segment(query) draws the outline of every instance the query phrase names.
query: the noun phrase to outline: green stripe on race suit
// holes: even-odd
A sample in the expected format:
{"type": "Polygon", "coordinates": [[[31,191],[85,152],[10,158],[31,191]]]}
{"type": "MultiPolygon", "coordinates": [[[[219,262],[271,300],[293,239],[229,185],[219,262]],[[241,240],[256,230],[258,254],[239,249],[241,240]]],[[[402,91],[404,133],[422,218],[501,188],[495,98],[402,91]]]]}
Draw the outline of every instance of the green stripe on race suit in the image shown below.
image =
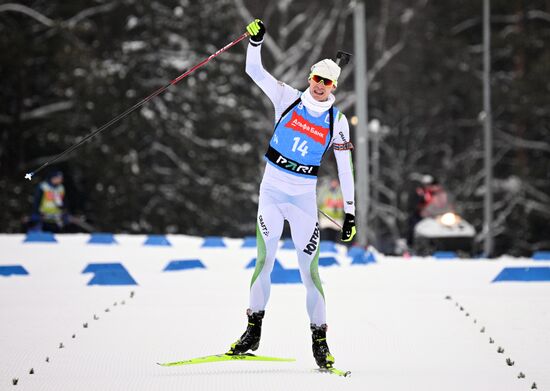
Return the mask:
{"type": "Polygon", "coordinates": [[[319,259],[320,245],[317,250],[316,254],[310,265],[310,273],[314,284],[317,288],[323,297],[324,299],[324,292],[322,286],[321,280],[319,274],[318,267],[319,259]]]}
{"type": "Polygon", "coordinates": [[[264,239],[261,231],[258,224],[257,225],[256,235],[257,241],[257,255],[256,264],[253,276],[251,281],[250,288],[252,286],[261,272],[264,266],[266,257],[266,247],[264,239]]]}

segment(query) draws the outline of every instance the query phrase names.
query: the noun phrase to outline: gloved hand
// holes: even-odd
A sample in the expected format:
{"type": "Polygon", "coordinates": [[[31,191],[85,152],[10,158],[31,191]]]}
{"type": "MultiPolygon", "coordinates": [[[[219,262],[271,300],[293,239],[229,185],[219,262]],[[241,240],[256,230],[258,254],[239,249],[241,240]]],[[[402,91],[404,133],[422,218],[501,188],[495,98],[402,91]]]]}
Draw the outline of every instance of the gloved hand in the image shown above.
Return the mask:
{"type": "Polygon", "coordinates": [[[260,19],[255,19],[254,21],[247,25],[246,29],[250,36],[250,41],[257,44],[263,41],[263,38],[266,31],[265,25],[263,23],[260,19]]]}
{"type": "Polygon", "coordinates": [[[342,231],[342,241],[345,242],[350,242],[354,237],[356,233],[355,219],[353,214],[346,213],[342,231]]]}

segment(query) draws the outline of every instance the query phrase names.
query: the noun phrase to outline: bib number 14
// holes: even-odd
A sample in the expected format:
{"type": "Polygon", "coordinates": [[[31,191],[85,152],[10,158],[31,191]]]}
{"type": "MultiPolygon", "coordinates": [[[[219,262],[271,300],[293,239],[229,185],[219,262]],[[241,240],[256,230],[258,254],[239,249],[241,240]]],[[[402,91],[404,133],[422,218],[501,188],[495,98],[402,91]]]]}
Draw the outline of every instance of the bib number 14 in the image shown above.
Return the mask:
{"type": "Polygon", "coordinates": [[[292,152],[296,152],[297,151],[301,153],[303,157],[308,153],[308,149],[307,142],[306,140],[301,142],[300,144],[300,140],[302,140],[298,137],[295,137],[294,140],[294,144],[292,148],[292,152]]]}

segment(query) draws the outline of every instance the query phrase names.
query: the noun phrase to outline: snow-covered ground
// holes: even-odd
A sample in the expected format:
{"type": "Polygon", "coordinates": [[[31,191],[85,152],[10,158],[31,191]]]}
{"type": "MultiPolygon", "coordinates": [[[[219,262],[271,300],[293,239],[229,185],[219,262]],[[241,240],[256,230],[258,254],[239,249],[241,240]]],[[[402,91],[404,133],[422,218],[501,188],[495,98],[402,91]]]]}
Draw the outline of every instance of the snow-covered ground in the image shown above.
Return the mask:
{"type": "MultiPolygon", "coordinates": [[[[144,245],[145,236],[116,236],[117,244],[87,244],[88,235],[57,235],[57,243],[24,242],[24,235],[0,235],[0,390],[349,390],[443,390],[478,391],[531,390],[535,382],[537,390],[550,390],[550,281],[491,282],[506,267],[546,267],[549,263],[526,259],[470,260],[403,259],[378,256],[376,263],[353,264],[343,247],[320,255],[334,258],[339,264],[320,268],[327,301],[329,331],[328,340],[338,368],[353,371],[349,379],[317,372],[312,358],[304,289],[300,283],[274,283],[270,302],[267,308],[259,354],[295,358],[293,363],[230,362],[166,368],[155,365],[159,361],[173,361],[224,352],[246,327],[245,312],[252,269],[246,267],[256,255],[253,247],[242,248],[242,240],[224,239],[225,247],[202,247],[204,239],[182,236],[167,236],[171,245],[144,245]],[[136,281],[136,285],[88,285],[89,281],[106,284],[136,281]],[[163,271],[173,260],[172,268],[201,265],[205,267],[163,271]],[[95,264],[117,264],[106,270],[95,264]],[[22,271],[21,265],[28,274],[1,276],[22,271]]],[[[283,269],[296,269],[295,251],[282,248],[277,255],[283,269]]],[[[284,271],[282,280],[294,274],[284,271]]]]}

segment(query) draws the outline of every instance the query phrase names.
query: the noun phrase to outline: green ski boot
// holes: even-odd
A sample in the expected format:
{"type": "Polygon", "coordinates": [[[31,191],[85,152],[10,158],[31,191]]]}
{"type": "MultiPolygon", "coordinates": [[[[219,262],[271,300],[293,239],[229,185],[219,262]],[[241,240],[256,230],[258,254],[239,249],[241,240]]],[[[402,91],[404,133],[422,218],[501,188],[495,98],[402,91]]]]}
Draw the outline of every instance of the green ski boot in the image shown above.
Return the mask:
{"type": "Polygon", "coordinates": [[[246,353],[249,350],[256,351],[258,348],[260,343],[262,320],[266,311],[251,312],[253,311],[250,309],[247,310],[248,324],[247,329],[237,341],[231,345],[230,349],[226,354],[233,355],[246,353]]]}
{"type": "Polygon", "coordinates": [[[332,368],[335,361],[334,357],[330,354],[329,348],[326,341],[326,337],[327,325],[325,324],[318,326],[311,324],[310,328],[312,332],[312,345],[313,355],[318,366],[323,369],[332,368]]]}

